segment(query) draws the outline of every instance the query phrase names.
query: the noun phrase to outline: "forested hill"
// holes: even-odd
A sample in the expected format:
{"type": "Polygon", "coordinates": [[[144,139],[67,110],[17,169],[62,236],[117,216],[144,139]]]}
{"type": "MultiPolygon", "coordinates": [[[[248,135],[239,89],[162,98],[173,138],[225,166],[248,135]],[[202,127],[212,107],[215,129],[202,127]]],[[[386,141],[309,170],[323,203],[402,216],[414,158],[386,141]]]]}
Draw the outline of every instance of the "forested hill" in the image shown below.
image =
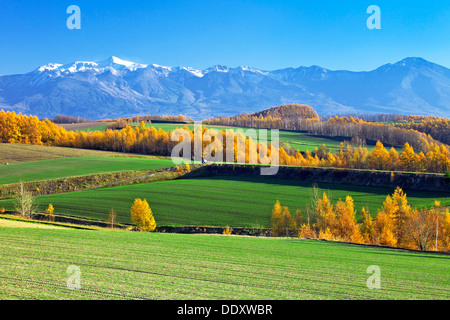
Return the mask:
{"type": "Polygon", "coordinates": [[[249,114],[248,116],[253,117],[263,117],[265,118],[270,116],[273,118],[281,118],[282,120],[305,119],[314,119],[319,120],[319,116],[313,108],[307,105],[292,104],[283,105],[274,107],[257,112],[249,114]]]}

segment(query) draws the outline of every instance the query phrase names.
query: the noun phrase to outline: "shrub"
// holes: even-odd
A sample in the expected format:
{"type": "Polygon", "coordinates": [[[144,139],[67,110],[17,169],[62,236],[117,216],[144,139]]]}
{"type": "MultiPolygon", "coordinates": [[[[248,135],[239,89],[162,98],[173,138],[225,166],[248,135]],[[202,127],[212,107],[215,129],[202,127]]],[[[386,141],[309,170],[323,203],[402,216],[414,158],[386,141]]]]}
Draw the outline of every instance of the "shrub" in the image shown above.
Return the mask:
{"type": "Polygon", "coordinates": [[[224,229],[223,234],[226,235],[230,235],[232,233],[232,229],[228,226],[224,229]]]}

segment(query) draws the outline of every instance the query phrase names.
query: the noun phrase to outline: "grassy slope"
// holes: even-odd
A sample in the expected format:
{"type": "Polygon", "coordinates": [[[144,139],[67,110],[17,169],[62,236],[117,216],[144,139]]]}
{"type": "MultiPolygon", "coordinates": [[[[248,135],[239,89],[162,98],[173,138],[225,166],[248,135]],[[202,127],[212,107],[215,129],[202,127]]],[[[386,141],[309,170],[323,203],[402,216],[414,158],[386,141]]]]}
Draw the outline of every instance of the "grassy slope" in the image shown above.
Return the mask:
{"type": "Polygon", "coordinates": [[[11,164],[7,166],[6,165],[0,166],[0,184],[16,183],[20,181],[36,181],[74,176],[78,176],[109,172],[114,172],[130,170],[149,170],[159,168],[171,167],[175,164],[170,160],[121,157],[73,157],[71,158],[63,158],[11,164]]]}
{"type": "MultiPolygon", "coordinates": [[[[280,130],[279,133],[279,139],[292,147],[295,147],[298,151],[305,152],[308,150],[312,152],[315,148],[320,146],[325,145],[329,148],[331,152],[339,152],[340,143],[346,140],[350,141],[352,138],[345,139],[311,135],[307,133],[303,132],[286,131],[280,130]]],[[[184,127],[184,125],[169,123],[154,123],[146,126],[149,127],[153,126],[157,129],[160,128],[168,132],[180,127],[184,127]]],[[[204,127],[213,128],[220,130],[233,129],[235,130],[240,128],[223,126],[212,126],[204,125],[204,127]]],[[[373,151],[374,145],[367,145],[366,147],[369,151],[373,151]]],[[[268,137],[267,138],[270,142],[270,130],[267,130],[268,137]]],[[[395,148],[399,153],[403,150],[400,148],[395,148]]],[[[193,129],[194,125],[188,125],[188,128],[193,129]]],[[[255,129],[258,135],[259,137],[259,129],[255,129]]],[[[246,132],[247,128],[241,128],[246,132]]]]}
{"type": "Polygon", "coordinates": [[[449,299],[450,285],[447,277],[450,272],[450,258],[446,256],[406,252],[308,240],[194,235],[137,233],[129,232],[0,228],[0,249],[2,260],[0,267],[0,298],[17,299],[241,299],[449,299]],[[66,271],[69,265],[79,266],[81,273],[81,290],[68,290],[66,286],[68,275],[66,271]],[[369,290],[366,285],[368,277],[367,268],[375,264],[381,268],[381,290],[369,290]]]}
{"type": "MultiPolygon", "coordinates": [[[[133,154],[95,150],[81,149],[60,147],[36,145],[12,144],[0,143],[0,165],[4,165],[6,163],[12,163],[34,161],[54,159],[74,157],[100,157],[123,156],[131,155],[133,154]]],[[[154,156],[149,158],[155,158],[154,156]]]]}
{"type": "Polygon", "coordinates": [[[53,225],[36,223],[31,223],[23,221],[16,220],[10,219],[4,219],[0,217],[0,227],[21,228],[28,228],[49,229],[66,229],[63,227],[61,227],[53,225]]]}
{"type": "MultiPolygon", "coordinates": [[[[206,178],[166,181],[101,189],[38,197],[35,201],[40,205],[40,209],[44,211],[50,202],[55,208],[55,214],[61,214],[101,220],[105,220],[112,206],[116,210],[119,223],[130,223],[130,207],[135,198],[143,198],[147,199],[159,225],[197,225],[247,227],[262,227],[269,226],[269,218],[275,201],[280,200],[281,204],[289,207],[293,214],[298,207],[305,213],[304,207],[309,204],[312,190],[310,182],[276,180],[262,177],[220,177],[216,178],[206,178]]],[[[365,187],[342,185],[318,184],[322,191],[329,190],[334,200],[350,195],[354,198],[356,208],[359,212],[362,206],[368,206],[373,214],[380,207],[388,194],[394,191],[383,188],[365,187]]],[[[416,206],[432,205],[436,199],[445,204],[450,202],[447,194],[431,192],[407,192],[409,202],[416,206]]],[[[7,209],[13,209],[12,200],[0,201],[0,205],[7,209]]]]}
{"type": "MultiPolygon", "coordinates": [[[[279,130],[279,139],[290,145],[291,147],[295,147],[298,151],[305,152],[308,150],[312,152],[315,148],[319,146],[326,145],[331,151],[338,152],[340,143],[344,141],[339,139],[334,139],[330,137],[326,137],[310,135],[306,133],[302,132],[285,131],[279,130]]],[[[147,127],[154,127],[157,129],[161,128],[165,131],[169,132],[178,128],[186,126],[172,123],[156,123],[154,124],[147,125],[147,127]]],[[[235,127],[219,126],[212,126],[204,125],[204,127],[213,128],[219,130],[223,130],[230,129],[234,130],[239,129],[235,127]]],[[[270,134],[270,130],[267,130],[268,137],[266,138],[270,141],[271,139],[270,134]]],[[[194,125],[187,125],[188,128],[192,130],[194,127],[194,125]]],[[[374,146],[367,146],[368,150],[371,151],[374,146]]],[[[259,137],[259,129],[255,129],[258,135],[259,137]]],[[[247,128],[242,128],[246,133],[247,128]]],[[[350,138],[347,140],[351,140],[350,138]]]]}
{"type": "MultiPolygon", "coordinates": [[[[304,152],[308,150],[312,152],[315,148],[322,145],[326,145],[331,151],[338,152],[339,148],[339,145],[343,140],[310,135],[306,133],[301,132],[283,131],[279,131],[279,139],[284,142],[295,148],[299,151],[304,152]]],[[[177,128],[182,128],[186,125],[191,131],[194,127],[194,125],[190,125],[171,123],[154,123],[145,125],[148,127],[154,127],[157,129],[161,129],[167,132],[171,132],[177,128]]],[[[234,130],[239,129],[235,127],[219,126],[214,126],[204,125],[204,127],[213,128],[220,130],[232,129],[234,130]]],[[[106,124],[101,126],[93,127],[80,130],[87,131],[95,131],[97,130],[102,131],[106,129],[106,124]]],[[[366,146],[370,152],[373,148],[373,146],[366,146]]],[[[268,136],[267,138],[270,142],[270,130],[268,130],[268,136]]],[[[246,133],[247,128],[242,128],[246,133]]],[[[256,130],[259,136],[259,129],[256,130]]],[[[140,124],[131,124],[135,126],[140,124]]]]}

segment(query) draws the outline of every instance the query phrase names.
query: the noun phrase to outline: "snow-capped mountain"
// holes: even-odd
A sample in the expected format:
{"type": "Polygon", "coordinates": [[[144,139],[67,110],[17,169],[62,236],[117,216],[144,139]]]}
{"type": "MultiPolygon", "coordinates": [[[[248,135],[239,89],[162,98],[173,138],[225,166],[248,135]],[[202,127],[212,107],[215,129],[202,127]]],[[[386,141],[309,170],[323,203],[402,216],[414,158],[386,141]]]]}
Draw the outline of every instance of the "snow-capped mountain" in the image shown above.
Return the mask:
{"type": "Polygon", "coordinates": [[[0,76],[0,108],[45,117],[53,117],[59,114],[85,117],[94,119],[147,114],[183,114],[198,120],[216,116],[253,112],[285,103],[310,104],[319,114],[352,113],[383,113],[424,114],[450,116],[450,70],[420,58],[408,58],[394,64],[388,64],[369,72],[334,71],[315,66],[266,71],[244,66],[234,68],[218,65],[202,70],[185,67],[168,67],[155,64],[147,65],[123,60],[115,57],[100,62],[80,61],[67,64],[50,63],[25,74],[0,76]]]}

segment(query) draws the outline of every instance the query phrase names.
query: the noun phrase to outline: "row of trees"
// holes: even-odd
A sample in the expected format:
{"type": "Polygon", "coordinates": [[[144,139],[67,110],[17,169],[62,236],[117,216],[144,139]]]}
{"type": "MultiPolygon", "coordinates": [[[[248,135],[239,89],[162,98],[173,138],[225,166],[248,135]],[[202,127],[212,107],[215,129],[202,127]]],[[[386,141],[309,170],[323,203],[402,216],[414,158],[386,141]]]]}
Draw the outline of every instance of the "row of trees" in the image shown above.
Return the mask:
{"type": "Polygon", "coordinates": [[[1,109],[0,114],[0,142],[7,143],[34,144],[53,144],[55,137],[65,130],[49,120],[40,121],[37,117],[21,115],[14,112],[5,112],[1,109]]]}
{"type": "Polygon", "coordinates": [[[164,116],[156,115],[143,115],[145,116],[140,116],[128,117],[113,119],[104,119],[100,121],[107,122],[113,122],[123,121],[128,124],[136,123],[140,123],[142,121],[150,123],[151,121],[166,122],[189,123],[193,122],[194,120],[190,118],[185,117],[184,115],[172,116],[168,115],[164,116]]]}
{"type": "Polygon", "coordinates": [[[93,122],[93,120],[81,117],[77,117],[62,115],[57,115],[52,121],[55,123],[61,124],[76,123],[86,123],[93,122]]]}
{"type": "Polygon", "coordinates": [[[410,129],[418,131],[426,134],[431,136],[436,139],[446,144],[450,144],[450,119],[442,118],[430,117],[426,117],[421,121],[416,121],[412,120],[405,122],[396,122],[389,125],[405,129],[410,129]]]}
{"type": "Polygon", "coordinates": [[[303,131],[316,135],[321,135],[335,137],[346,137],[369,141],[380,141],[386,145],[395,146],[403,146],[406,141],[417,151],[427,152],[449,141],[450,124],[448,119],[434,117],[398,116],[393,117],[397,119],[401,118],[410,120],[407,124],[396,124],[388,125],[381,123],[375,123],[351,116],[332,117],[327,119],[327,121],[320,121],[318,116],[312,108],[308,106],[292,105],[286,105],[273,108],[254,114],[248,114],[238,115],[234,117],[227,117],[215,118],[205,121],[206,124],[235,126],[251,128],[260,128],[303,131]]]}
{"type": "Polygon", "coordinates": [[[317,189],[312,201],[312,205],[308,210],[308,223],[303,222],[304,217],[298,209],[295,215],[291,216],[287,207],[282,207],[277,200],[272,211],[272,236],[297,236],[303,238],[311,238],[380,245],[425,250],[450,251],[450,213],[448,209],[441,208],[439,201],[431,208],[419,209],[413,208],[408,204],[407,197],[401,188],[397,188],[393,195],[388,195],[383,205],[374,218],[366,208],[362,208],[360,222],[357,222],[353,198],[348,195],[345,200],[339,199],[334,205],[326,193],[321,197],[317,196],[317,189]]]}
{"type": "Polygon", "coordinates": [[[322,121],[326,121],[337,116],[339,118],[345,117],[350,118],[361,119],[368,122],[394,122],[407,120],[411,119],[409,115],[392,114],[369,114],[349,113],[345,113],[341,114],[337,114],[333,115],[323,116],[321,118],[322,121]]]}
{"type": "MultiPolygon", "coordinates": [[[[232,134],[234,149],[234,162],[238,161],[238,136],[245,142],[245,163],[261,163],[260,150],[268,150],[268,157],[276,150],[279,155],[279,163],[283,165],[306,166],[392,170],[422,172],[446,172],[450,166],[450,152],[444,144],[438,144],[423,138],[418,145],[423,147],[417,150],[411,143],[404,143],[403,151],[399,153],[393,148],[388,151],[379,140],[371,153],[366,148],[360,147],[356,148],[349,144],[341,144],[339,153],[331,153],[325,145],[312,152],[303,153],[281,147],[277,151],[272,145],[268,146],[240,133],[232,134]]],[[[120,130],[108,129],[104,131],[86,132],[82,131],[76,132],[66,130],[47,120],[41,121],[36,117],[17,115],[13,113],[0,111],[0,142],[43,144],[67,147],[92,149],[112,151],[170,156],[174,146],[184,139],[180,137],[180,141],[171,141],[171,134],[161,129],[147,128],[144,122],[135,127],[127,126],[120,130]]],[[[227,131],[200,129],[190,130],[185,126],[183,131],[189,133],[191,141],[192,155],[194,151],[194,143],[196,135],[201,137],[202,145],[202,154],[206,157],[214,157],[218,154],[223,154],[223,158],[213,159],[220,162],[226,161],[227,131]],[[216,137],[223,137],[221,141],[216,137]]],[[[399,128],[388,127],[394,130],[407,131],[399,128]]],[[[423,134],[417,132],[419,138],[423,134]]]]}
{"type": "MultiPolygon", "coordinates": [[[[393,147],[388,151],[381,142],[377,142],[375,148],[370,152],[364,147],[355,148],[349,144],[341,144],[339,153],[331,153],[325,145],[318,149],[314,153],[288,152],[282,147],[279,148],[279,163],[283,165],[328,167],[419,172],[431,172],[444,173],[450,166],[450,153],[444,145],[437,146],[425,153],[421,150],[418,154],[409,143],[405,144],[402,152],[398,153],[393,147]]],[[[141,127],[132,127],[128,126],[121,130],[113,130],[109,129],[104,132],[64,132],[54,140],[54,145],[69,147],[95,149],[133,153],[154,154],[165,156],[171,155],[172,148],[179,142],[170,140],[170,134],[161,129],[148,128],[141,122],[141,127]]],[[[209,155],[214,159],[219,152],[223,157],[214,161],[226,162],[227,132],[204,128],[201,132],[197,130],[189,130],[186,126],[184,130],[190,134],[192,154],[194,153],[195,134],[199,135],[202,142],[202,153],[206,159],[209,155]],[[214,143],[213,147],[208,147],[219,132],[223,143],[214,143]]],[[[239,133],[231,137],[234,141],[234,162],[238,162],[237,142],[240,135],[245,143],[245,163],[260,163],[260,148],[267,149],[267,145],[254,140],[239,133]]],[[[268,148],[270,156],[272,149],[268,148]]]]}
{"type": "Polygon", "coordinates": [[[450,167],[450,155],[449,151],[444,145],[436,146],[431,150],[426,153],[422,152],[416,153],[413,147],[406,143],[400,153],[393,147],[388,151],[379,140],[371,152],[367,148],[359,147],[356,148],[349,144],[345,144],[341,143],[339,151],[337,154],[329,152],[327,147],[323,146],[315,150],[315,155],[308,151],[304,154],[296,151],[295,155],[289,154],[282,148],[280,148],[280,163],[289,165],[298,166],[333,167],[339,168],[366,169],[397,171],[445,173],[450,167]]]}

